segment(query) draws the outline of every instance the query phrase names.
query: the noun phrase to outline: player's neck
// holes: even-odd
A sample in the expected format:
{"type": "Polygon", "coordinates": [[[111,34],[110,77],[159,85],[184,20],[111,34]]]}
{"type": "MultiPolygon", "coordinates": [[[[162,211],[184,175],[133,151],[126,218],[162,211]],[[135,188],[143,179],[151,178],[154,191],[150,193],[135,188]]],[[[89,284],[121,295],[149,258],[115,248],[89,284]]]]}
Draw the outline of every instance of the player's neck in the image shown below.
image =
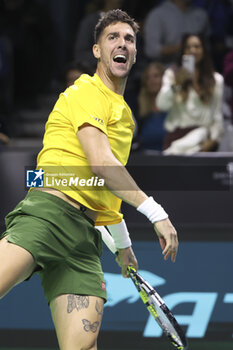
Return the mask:
{"type": "Polygon", "coordinates": [[[97,67],[96,73],[100,78],[105,85],[111,90],[116,93],[123,96],[124,95],[127,79],[127,77],[123,78],[115,77],[110,77],[102,70],[97,67]]]}

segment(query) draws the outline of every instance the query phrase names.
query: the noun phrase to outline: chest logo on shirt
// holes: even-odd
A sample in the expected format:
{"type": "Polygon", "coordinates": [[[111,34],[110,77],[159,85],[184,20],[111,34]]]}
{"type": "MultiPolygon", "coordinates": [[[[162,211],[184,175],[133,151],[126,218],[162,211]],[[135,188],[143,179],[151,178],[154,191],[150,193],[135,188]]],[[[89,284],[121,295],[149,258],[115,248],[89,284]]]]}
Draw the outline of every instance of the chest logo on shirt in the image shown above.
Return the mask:
{"type": "Polygon", "coordinates": [[[92,115],[89,116],[92,118],[99,123],[99,124],[104,125],[104,121],[100,118],[95,117],[92,115]]]}

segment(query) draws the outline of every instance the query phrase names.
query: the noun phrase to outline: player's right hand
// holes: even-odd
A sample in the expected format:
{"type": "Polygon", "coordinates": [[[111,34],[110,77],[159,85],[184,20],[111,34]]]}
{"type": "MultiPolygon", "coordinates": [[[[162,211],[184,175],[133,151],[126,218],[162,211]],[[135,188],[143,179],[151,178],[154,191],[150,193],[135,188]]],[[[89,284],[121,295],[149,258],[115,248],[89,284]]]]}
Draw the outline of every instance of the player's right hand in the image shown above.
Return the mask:
{"type": "Polygon", "coordinates": [[[125,278],[129,277],[127,273],[127,268],[129,265],[133,266],[137,271],[138,269],[138,263],[133,251],[134,250],[130,247],[123,249],[118,249],[118,253],[116,259],[116,261],[121,268],[122,270],[122,274],[125,278]]]}

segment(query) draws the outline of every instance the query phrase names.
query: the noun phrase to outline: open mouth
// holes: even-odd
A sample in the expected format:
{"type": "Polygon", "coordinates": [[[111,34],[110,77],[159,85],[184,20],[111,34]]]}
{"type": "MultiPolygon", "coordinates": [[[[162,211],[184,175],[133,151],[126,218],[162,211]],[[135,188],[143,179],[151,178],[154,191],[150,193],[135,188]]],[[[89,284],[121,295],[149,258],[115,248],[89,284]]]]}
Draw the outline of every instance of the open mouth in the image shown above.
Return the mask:
{"type": "Polygon", "coordinates": [[[125,55],[117,54],[119,55],[115,55],[113,58],[113,61],[119,63],[123,63],[123,64],[127,62],[127,59],[125,55]]]}

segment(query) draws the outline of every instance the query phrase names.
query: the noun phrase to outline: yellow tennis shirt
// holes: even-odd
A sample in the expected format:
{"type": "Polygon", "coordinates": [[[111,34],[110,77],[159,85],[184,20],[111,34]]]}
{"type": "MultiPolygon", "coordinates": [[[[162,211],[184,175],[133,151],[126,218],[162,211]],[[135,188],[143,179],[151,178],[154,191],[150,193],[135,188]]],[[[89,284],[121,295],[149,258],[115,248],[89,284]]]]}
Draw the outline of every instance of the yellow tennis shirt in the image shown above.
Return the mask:
{"type": "Polygon", "coordinates": [[[95,211],[98,211],[98,216],[95,225],[106,225],[118,223],[122,220],[122,215],[120,212],[121,200],[113,194],[104,186],[103,182],[92,173],[86,157],[83,151],[77,136],[77,132],[80,126],[86,123],[90,124],[104,132],[107,136],[114,156],[125,166],[129,156],[134,127],[131,111],[127,104],[122,96],[115,93],[107,87],[104,84],[97,74],[92,77],[84,73],[75,83],[61,94],[52,111],[46,124],[43,147],[38,156],[37,161],[37,169],[43,169],[45,178],[44,187],[56,188],[83,205],[95,211]]]}

